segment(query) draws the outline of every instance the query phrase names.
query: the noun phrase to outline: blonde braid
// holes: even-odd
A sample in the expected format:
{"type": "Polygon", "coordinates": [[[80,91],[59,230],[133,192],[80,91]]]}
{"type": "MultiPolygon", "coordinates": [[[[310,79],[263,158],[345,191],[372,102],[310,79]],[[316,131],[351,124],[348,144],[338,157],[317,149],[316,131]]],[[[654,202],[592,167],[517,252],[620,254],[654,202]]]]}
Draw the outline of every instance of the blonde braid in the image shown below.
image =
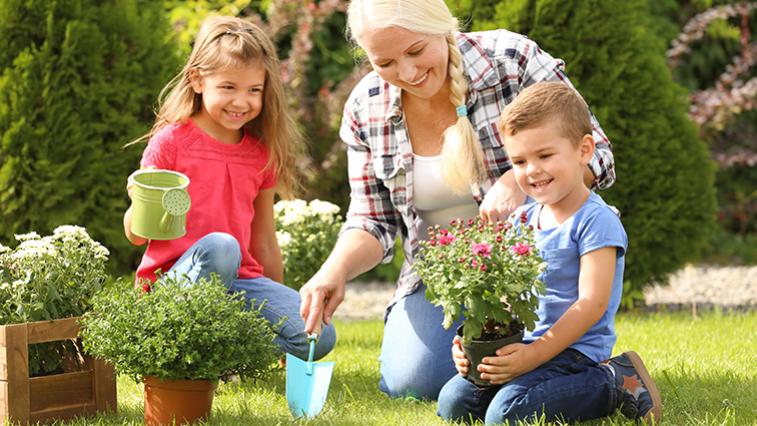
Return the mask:
{"type": "MultiPolygon", "coordinates": [[[[483,182],[487,175],[484,165],[484,155],[475,131],[467,115],[458,116],[456,123],[446,129],[443,136],[444,140],[442,152],[442,175],[445,181],[455,192],[463,193],[469,190],[471,184],[483,182]]],[[[456,42],[454,33],[450,33],[446,38],[449,50],[449,56],[448,73],[450,85],[450,101],[456,109],[466,105],[467,83],[462,70],[462,56],[456,42]]]]}

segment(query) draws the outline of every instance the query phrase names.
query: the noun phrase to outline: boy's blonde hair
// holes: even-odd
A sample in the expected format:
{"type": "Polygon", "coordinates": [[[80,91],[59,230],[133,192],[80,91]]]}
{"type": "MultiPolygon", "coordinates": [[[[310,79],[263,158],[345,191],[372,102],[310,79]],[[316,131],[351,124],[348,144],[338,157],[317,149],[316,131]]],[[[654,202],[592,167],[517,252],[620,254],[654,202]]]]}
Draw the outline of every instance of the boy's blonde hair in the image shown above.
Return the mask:
{"type": "MultiPolygon", "coordinates": [[[[456,34],[459,29],[458,21],[452,14],[443,0],[352,0],[349,5],[347,13],[347,27],[350,38],[360,46],[363,33],[368,30],[390,27],[399,27],[416,33],[445,36],[449,51],[448,74],[450,85],[450,101],[455,108],[466,105],[466,100],[468,85],[463,70],[462,56],[456,41],[456,34]]],[[[467,116],[462,116],[444,132],[442,173],[445,181],[457,192],[466,192],[471,184],[483,182],[487,176],[482,149],[476,133],[467,116]]]]}
{"type": "Polygon", "coordinates": [[[533,128],[545,124],[548,120],[558,123],[561,134],[572,142],[577,147],[584,135],[591,135],[592,127],[587,104],[576,90],[560,82],[540,82],[528,87],[517,95],[514,101],[506,106],[501,115],[499,126],[500,133],[504,136],[512,136],[523,130],[533,128]]]}
{"type": "Polygon", "coordinates": [[[184,122],[202,109],[202,96],[194,92],[191,83],[193,78],[205,76],[222,69],[246,67],[259,65],[265,68],[266,74],[263,95],[263,106],[260,114],[245,125],[245,129],[251,134],[261,139],[268,148],[270,155],[267,167],[273,167],[278,179],[277,193],[289,199],[300,186],[296,175],[295,158],[301,148],[301,135],[289,110],[280,76],[279,60],[273,42],[258,26],[239,18],[215,16],[204,21],[195,39],[192,51],[185,66],[160,92],[160,107],[152,130],[143,138],[148,139],[166,126],[178,122],[184,122]]]}

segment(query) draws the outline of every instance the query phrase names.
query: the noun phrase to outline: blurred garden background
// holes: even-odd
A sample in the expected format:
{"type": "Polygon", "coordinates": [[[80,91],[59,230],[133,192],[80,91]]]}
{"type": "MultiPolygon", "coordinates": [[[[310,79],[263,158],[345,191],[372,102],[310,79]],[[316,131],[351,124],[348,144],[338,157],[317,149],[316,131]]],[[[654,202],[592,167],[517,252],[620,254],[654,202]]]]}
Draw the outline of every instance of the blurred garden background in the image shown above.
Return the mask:
{"type": "MultiPolygon", "coordinates": [[[[121,275],[133,270],[143,249],[131,247],[122,234],[121,217],[129,202],[124,189],[127,175],[137,168],[143,145],[123,146],[150,128],[160,88],[176,73],[202,20],[212,14],[237,15],[263,26],[277,43],[290,102],[308,141],[307,153],[298,162],[306,186],[300,199],[324,199],[346,208],[348,192],[344,148],[337,135],[343,103],[351,88],[369,69],[344,37],[346,0],[274,0],[106,1],[78,0],[5,0],[0,3],[0,191],[0,242],[10,244],[14,234],[30,231],[47,232],[64,223],[80,224],[111,250],[111,272],[121,275]]],[[[749,265],[757,264],[757,167],[756,56],[757,3],[716,0],[566,0],[448,0],[466,30],[505,28],[528,35],[547,51],[567,61],[567,73],[594,111],[613,143],[618,182],[602,195],[621,210],[630,239],[624,299],[626,308],[640,303],[644,286],[661,281],[687,264],[749,265]]],[[[366,279],[392,281],[397,275],[401,255],[366,275],[366,279]]]]}

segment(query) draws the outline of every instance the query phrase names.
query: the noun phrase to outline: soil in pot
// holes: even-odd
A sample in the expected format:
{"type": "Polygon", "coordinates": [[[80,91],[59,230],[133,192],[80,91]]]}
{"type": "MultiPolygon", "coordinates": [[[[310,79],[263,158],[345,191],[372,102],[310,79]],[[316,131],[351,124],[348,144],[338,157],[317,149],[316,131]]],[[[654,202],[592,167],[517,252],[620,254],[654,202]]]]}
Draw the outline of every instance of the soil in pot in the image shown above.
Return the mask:
{"type": "MultiPolygon", "coordinates": [[[[524,335],[522,325],[516,322],[512,322],[509,326],[509,332],[503,335],[497,334],[482,334],[477,340],[472,340],[470,344],[463,344],[462,346],[467,358],[470,362],[470,368],[466,378],[473,383],[481,387],[491,386],[491,383],[480,378],[480,374],[477,368],[484,357],[495,355],[498,349],[508,344],[521,342],[524,335]]],[[[457,328],[457,335],[463,338],[463,327],[462,325],[457,328]]]]}
{"type": "Polygon", "coordinates": [[[201,380],[162,380],[156,377],[149,376],[144,378],[144,416],[145,424],[149,426],[166,425],[179,425],[188,424],[200,420],[206,421],[210,415],[214,393],[217,386],[217,381],[201,380]]]}

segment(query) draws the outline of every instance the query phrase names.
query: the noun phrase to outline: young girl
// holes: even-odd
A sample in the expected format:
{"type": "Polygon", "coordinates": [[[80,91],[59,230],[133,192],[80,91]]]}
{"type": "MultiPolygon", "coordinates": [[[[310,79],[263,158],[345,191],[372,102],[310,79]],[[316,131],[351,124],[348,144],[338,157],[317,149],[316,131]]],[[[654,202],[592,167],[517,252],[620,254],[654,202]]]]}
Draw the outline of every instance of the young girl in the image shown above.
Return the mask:
{"type": "MultiPolygon", "coordinates": [[[[300,298],[297,292],[283,285],[283,269],[280,251],[275,235],[273,205],[275,191],[290,195],[295,185],[294,170],[294,145],[298,135],[287,106],[279,73],[279,61],[272,42],[260,28],[241,19],[229,17],[211,17],[203,23],[188,61],[181,71],[164,89],[160,97],[167,93],[149,137],[149,142],[142,156],[141,167],[174,170],[190,177],[189,193],[192,201],[184,237],[168,241],[146,240],[131,233],[131,206],[124,215],[124,227],[127,238],[135,245],[149,244],[136,273],[138,278],[155,281],[158,270],[171,274],[186,275],[194,282],[213,273],[217,273],[231,291],[241,291],[256,308],[265,301],[262,315],[274,325],[285,317],[275,343],[284,351],[306,359],[308,354],[308,341],[299,312],[300,298]]],[[[321,358],[333,348],[335,336],[333,325],[323,329],[316,348],[315,358],[321,358]]]]}

